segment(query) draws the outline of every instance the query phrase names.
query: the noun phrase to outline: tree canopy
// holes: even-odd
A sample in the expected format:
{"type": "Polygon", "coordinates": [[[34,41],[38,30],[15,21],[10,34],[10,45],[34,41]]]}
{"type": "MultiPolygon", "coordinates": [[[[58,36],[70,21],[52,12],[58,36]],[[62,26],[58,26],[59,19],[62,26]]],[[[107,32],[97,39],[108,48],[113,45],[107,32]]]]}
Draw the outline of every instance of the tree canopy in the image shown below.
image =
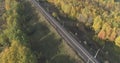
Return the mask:
{"type": "Polygon", "coordinates": [[[24,31],[23,29],[23,25],[27,23],[25,23],[25,18],[29,17],[28,16],[26,17],[22,16],[26,14],[22,13],[26,11],[22,11],[26,9],[24,9],[24,4],[22,4],[26,1],[12,0],[5,0],[5,9],[6,11],[3,16],[4,17],[4,21],[6,21],[6,23],[4,27],[5,28],[2,33],[4,34],[0,34],[0,45],[4,46],[4,47],[1,53],[0,54],[0,63],[37,63],[37,61],[36,57],[31,50],[29,45],[28,42],[29,42],[27,38],[27,36],[24,31]]]}
{"type": "Polygon", "coordinates": [[[94,30],[98,37],[99,38],[106,40],[108,40],[114,42],[115,42],[115,39],[120,36],[117,32],[120,28],[120,2],[115,2],[115,0],[47,0],[48,2],[53,3],[54,3],[54,5],[58,7],[58,10],[60,7],[60,11],[61,10],[67,15],[70,17],[71,17],[78,20],[81,24],[81,22],[85,24],[87,26],[88,26],[94,30]],[[92,20],[89,19],[91,18],[92,20]]]}

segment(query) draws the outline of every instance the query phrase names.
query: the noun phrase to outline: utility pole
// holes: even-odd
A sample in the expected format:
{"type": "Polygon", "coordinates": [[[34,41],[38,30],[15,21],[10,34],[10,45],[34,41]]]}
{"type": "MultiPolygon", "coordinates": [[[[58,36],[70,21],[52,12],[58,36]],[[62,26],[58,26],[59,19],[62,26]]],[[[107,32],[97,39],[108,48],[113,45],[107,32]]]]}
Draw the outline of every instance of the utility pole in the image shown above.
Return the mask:
{"type": "MultiPolygon", "coordinates": [[[[96,58],[100,50],[101,49],[98,49],[94,57],[95,58],[96,58]]],[[[88,59],[87,63],[89,63],[91,61],[88,59]]]]}
{"type": "Polygon", "coordinates": [[[95,58],[96,58],[100,50],[101,49],[98,49],[94,57],[95,58]]]}

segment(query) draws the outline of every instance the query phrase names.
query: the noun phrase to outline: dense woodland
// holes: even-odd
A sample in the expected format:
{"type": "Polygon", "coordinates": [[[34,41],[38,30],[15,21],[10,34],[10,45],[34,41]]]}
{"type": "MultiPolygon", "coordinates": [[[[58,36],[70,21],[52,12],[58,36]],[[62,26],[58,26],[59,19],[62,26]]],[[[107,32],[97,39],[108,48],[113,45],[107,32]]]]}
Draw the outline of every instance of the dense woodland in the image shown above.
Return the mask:
{"type": "Polygon", "coordinates": [[[1,31],[0,32],[0,53],[1,51],[0,56],[0,63],[37,63],[37,60],[35,55],[34,55],[29,47],[30,47],[28,43],[30,41],[27,38],[27,36],[23,30],[26,28],[22,26],[25,26],[25,23],[28,23],[25,21],[29,21],[25,19],[27,19],[28,18],[24,16],[27,16],[24,14],[25,10],[24,5],[26,4],[19,2],[21,1],[15,0],[5,0],[5,12],[2,17],[3,21],[1,21],[1,23],[3,22],[5,23],[1,25],[1,26],[3,30],[1,31]]]}
{"type": "MultiPolygon", "coordinates": [[[[117,0],[49,0],[47,1],[55,5],[60,11],[60,12],[64,13],[70,18],[77,20],[81,23],[83,23],[88,27],[95,31],[95,36],[98,37],[98,38],[103,40],[107,40],[111,42],[115,43],[115,45],[120,46],[120,3],[118,2],[115,1],[117,0]]],[[[77,25],[78,27],[80,26],[78,25],[77,25]]]]}
{"type": "MultiPolygon", "coordinates": [[[[80,61],[83,63],[70,48],[67,44],[65,44],[61,38],[58,38],[58,34],[56,37],[56,34],[50,31],[51,28],[49,30],[46,26],[51,27],[47,25],[45,23],[45,20],[41,20],[41,22],[44,21],[42,24],[36,21],[40,20],[35,16],[34,16],[30,10],[34,10],[32,9],[31,9],[30,5],[26,5],[28,4],[28,2],[20,0],[0,0],[0,5],[4,5],[2,6],[0,6],[0,63],[44,63],[79,63],[80,61]],[[3,11],[1,13],[1,9],[5,11],[3,11]],[[1,4],[1,2],[5,2],[3,3],[1,4]],[[28,24],[33,23],[30,25],[28,24]],[[32,19],[35,18],[35,20],[32,19]]],[[[115,43],[115,45],[120,46],[120,3],[113,0],[49,0],[47,1],[55,5],[60,11],[60,12],[65,14],[67,16],[65,17],[71,18],[75,20],[79,21],[79,23],[84,23],[84,24],[95,32],[95,37],[97,37],[102,40],[107,40],[107,41],[115,43]]],[[[59,16],[55,13],[53,13],[53,16],[59,16]]],[[[40,16],[39,18],[43,19],[45,19],[40,16]]],[[[79,26],[81,25],[77,24],[78,27],[81,27],[79,26]]],[[[54,31],[53,28],[52,31],[54,31]]],[[[116,54],[118,57],[117,53],[116,54]]]]}
{"type": "Polygon", "coordinates": [[[79,63],[77,62],[85,63],[77,55],[68,45],[57,33],[47,21],[41,13],[27,0],[0,0],[0,63],[79,63]]]}

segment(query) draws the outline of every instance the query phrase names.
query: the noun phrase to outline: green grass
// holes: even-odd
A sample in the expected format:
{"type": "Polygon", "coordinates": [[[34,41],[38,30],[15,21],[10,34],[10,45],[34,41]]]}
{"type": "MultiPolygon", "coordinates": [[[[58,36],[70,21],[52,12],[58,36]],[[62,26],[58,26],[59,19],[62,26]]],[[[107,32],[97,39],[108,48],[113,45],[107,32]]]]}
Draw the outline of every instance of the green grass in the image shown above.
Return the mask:
{"type": "Polygon", "coordinates": [[[29,35],[30,39],[30,41],[31,47],[34,52],[38,57],[39,63],[84,63],[83,60],[80,59],[80,57],[78,57],[78,55],[74,52],[72,48],[70,48],[68,44],[61,38],[55,30],[46,20],[38,11],[33,11],[37,13],[33,14],[36,16],[33,16],[38,18],[32,18],[32,20],[27,24],[31,25],[29,27],[33,29],[30,29],[35,31],[33,33],[29,35]]]}

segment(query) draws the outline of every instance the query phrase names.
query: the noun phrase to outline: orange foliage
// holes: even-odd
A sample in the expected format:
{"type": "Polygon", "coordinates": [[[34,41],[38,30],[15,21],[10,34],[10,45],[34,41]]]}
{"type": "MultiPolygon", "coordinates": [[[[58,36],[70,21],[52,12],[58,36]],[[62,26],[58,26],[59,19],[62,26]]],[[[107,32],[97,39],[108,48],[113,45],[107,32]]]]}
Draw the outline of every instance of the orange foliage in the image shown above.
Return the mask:
{"type": "Polygon", "coordinates": [[[102,30],[98,33],[98,37],[101,39],[105,39],[106,34],[104,30],[102,30]]]}

